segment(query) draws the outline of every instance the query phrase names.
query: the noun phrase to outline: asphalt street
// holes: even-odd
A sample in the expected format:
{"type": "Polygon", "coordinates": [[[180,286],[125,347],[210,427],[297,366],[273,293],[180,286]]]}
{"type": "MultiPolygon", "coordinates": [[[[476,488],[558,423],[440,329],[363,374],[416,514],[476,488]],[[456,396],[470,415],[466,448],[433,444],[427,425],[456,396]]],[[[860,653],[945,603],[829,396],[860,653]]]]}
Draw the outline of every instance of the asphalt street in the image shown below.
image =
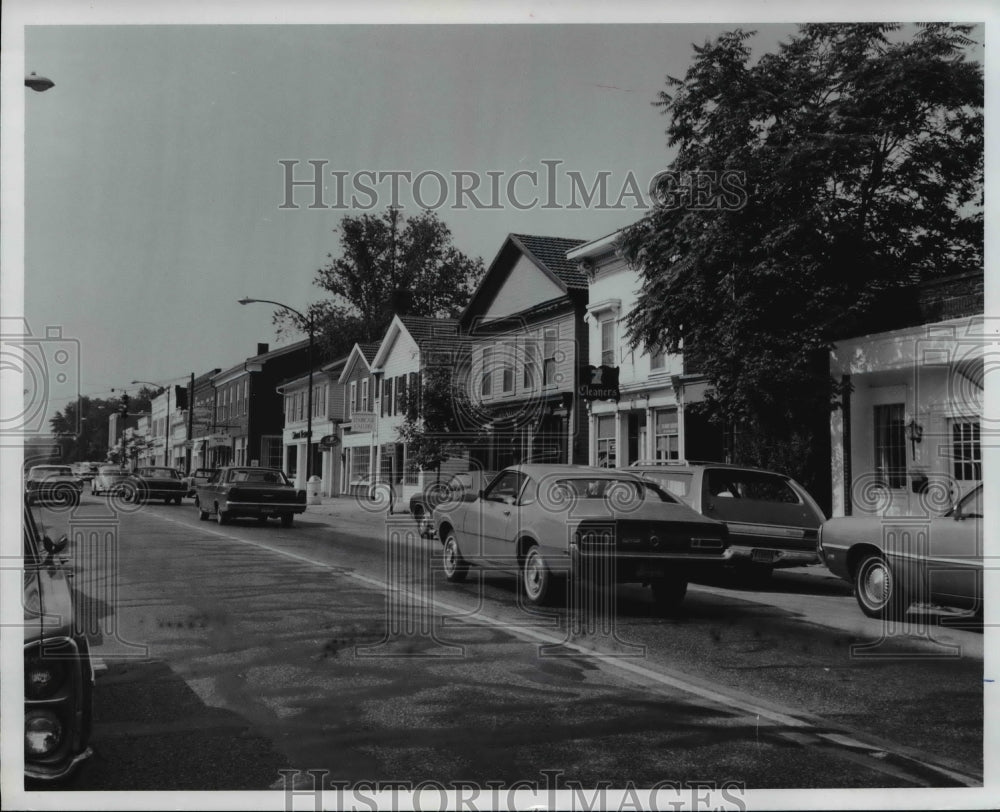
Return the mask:
{"type": "Polygon", "coordinates": [[[122,513],[89,496],[72,515],[43,511],[51,535],[69,531],[81,622],[88,623],[99,662],[93,757],[68,790],[244,790],[282,787],[281,770],[320,770],[327,781],[551,782],[648,786],[664,780],[734,782],[750,788],[967,786],[981,783],[983,742],[983,640],[981,628],[953,628],[957,615],[917,608],[904,624],[888,628],[861,615],[846,585],[819,568],[777,573],[769,584],[750,586],[726,576],[692,585],[679,612],[657,614],[647,589],[622,586],[616,597],[575,609],[530,610],[520,605],[513,576],[473,572],[463,585],[443,581],[437,541],[415,538],[408,518],[337,508],[308,513],[288,529],[247,520],[222,527],[198,521],[194,507],[157,505],[122,513]]]}

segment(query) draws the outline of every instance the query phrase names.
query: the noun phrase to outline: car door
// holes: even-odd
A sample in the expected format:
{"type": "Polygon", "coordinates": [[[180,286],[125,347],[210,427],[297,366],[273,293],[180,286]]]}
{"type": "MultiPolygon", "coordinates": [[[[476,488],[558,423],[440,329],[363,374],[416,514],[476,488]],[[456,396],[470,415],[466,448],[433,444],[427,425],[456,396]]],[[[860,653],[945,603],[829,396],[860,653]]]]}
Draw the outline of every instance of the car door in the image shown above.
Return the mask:
{"type": "Polygon", "coordinates": [[[947,605],[970,606],[981,606],[983,559],[983,489],[981,485],[962,498],[957,508],[946,515],[931,520],[929,560],[926,565],[927,579],[932,599],[947,605]]]}
{"type": "Polygon", "coordinates": [[[486,560],[502,566],[509,551],[510,544],[507,540],[515,509],[515,505],[524,476],[514,470],[507,470],[498,475],[483,493],[482,497],[474,506],[478,515],[479,533],[482,543],[482,555],[486,560]]]}

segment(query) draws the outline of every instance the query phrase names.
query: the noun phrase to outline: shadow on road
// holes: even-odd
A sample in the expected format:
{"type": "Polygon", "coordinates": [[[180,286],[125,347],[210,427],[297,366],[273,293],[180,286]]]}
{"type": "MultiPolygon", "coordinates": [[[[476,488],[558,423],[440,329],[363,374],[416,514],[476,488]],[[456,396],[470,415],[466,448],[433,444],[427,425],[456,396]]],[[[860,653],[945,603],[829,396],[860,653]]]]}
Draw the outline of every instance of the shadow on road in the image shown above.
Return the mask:
{"type": "Polygon", "coordinates": [[[242,717],[228,710],[207,706],[165,662],[157,661],[112,664],[107,671],[97,675],[93,740],[94,755],[62,790],[248,790],[268,788],[278,778],[278,770],[288,766],[284,757],[273,748],[270,741],[256,733],[242,717]]]}

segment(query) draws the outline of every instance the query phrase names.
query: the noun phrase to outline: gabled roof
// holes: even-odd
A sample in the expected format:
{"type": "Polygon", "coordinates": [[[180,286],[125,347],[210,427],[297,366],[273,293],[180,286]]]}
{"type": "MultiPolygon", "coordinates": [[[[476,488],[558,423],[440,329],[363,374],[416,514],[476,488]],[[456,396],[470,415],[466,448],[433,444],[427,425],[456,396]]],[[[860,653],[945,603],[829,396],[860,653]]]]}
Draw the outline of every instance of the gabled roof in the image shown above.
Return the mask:
{"type": "Polygon", "coordinates": [[[364,343],[355,343],[345,360],[338,379],[338,383],[343,384],[347,382],[347,378],[350,374],[358,362],[362,363],[364,367],[370,370],[375,355],[380,345],[378,342],[368,342],[364,343]]]}
{"type": "Polygon", "coordinates": [[[567,251],[585,243],[585,240],[520,234],[512,234],[508,237],[520,246],[525,253],[544,269],[547,269],[569,289],[588,290],[588,281],[586,276],[577,263],[566,258],[567,251]]]}
{"type": "Polygon", "coordinates": [[[409,316],[401,316],[397,314],[393,319],[383,338],[378,350],[371,363],[373,369],[382,366],[391,347],[400,333],[404,331],[412,338],[420,349],[429,344],[434,345],[444,339],[457,340],[459,329],[459,323],[457,319],[409,316]]]}
{"type": "Polygon", "coordinates": [[[587,292],[588,281],[585,273],[578,267],[576,262],[566,259],[567,252],[586,242],[580,239],[552,237],[510,233],[506,238],[471,297],[460,318],[461,323],[466,326],[471,319],[485,310],[485,301],[491,301],[496,295],[510,271],[516,265],[519,256],[525,257],[533,264],[563,292],[578,291],[587,292]]]}

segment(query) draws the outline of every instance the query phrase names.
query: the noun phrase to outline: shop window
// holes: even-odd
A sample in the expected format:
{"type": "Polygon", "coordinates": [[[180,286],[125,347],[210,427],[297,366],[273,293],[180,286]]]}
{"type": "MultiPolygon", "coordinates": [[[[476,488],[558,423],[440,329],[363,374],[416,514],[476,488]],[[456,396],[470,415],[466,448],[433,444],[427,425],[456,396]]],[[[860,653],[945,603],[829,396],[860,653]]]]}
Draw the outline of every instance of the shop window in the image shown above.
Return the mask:
{"type": "Polygon", "coordinates": [[[659,461],[679,459],[679,433],[677,409],[672,408],[655,411],[654,434],[654,458],[659,461]]]}
{"type": "Polygon", "coordinates": [[[953,474],[955,479],[961,481],[977,481],[982,479],[982,465],[980,437],[980,424],[978,420],[964,420],[952,422],[952,446],[953,474]]]}
{"type": "Polygon", "coordinates": [[[904,411],[904,403],[874,405],[874,457],[876,478],[879,483],[890,488],[904,488],[906,484],[906,457],[904,411]]]}
{"type": "Polygon", "coordinates": [[[613,468],[617,466],[616,449],[616,420],[614,415],[597,416],[597,463],[598,467],[613,468]]]}

